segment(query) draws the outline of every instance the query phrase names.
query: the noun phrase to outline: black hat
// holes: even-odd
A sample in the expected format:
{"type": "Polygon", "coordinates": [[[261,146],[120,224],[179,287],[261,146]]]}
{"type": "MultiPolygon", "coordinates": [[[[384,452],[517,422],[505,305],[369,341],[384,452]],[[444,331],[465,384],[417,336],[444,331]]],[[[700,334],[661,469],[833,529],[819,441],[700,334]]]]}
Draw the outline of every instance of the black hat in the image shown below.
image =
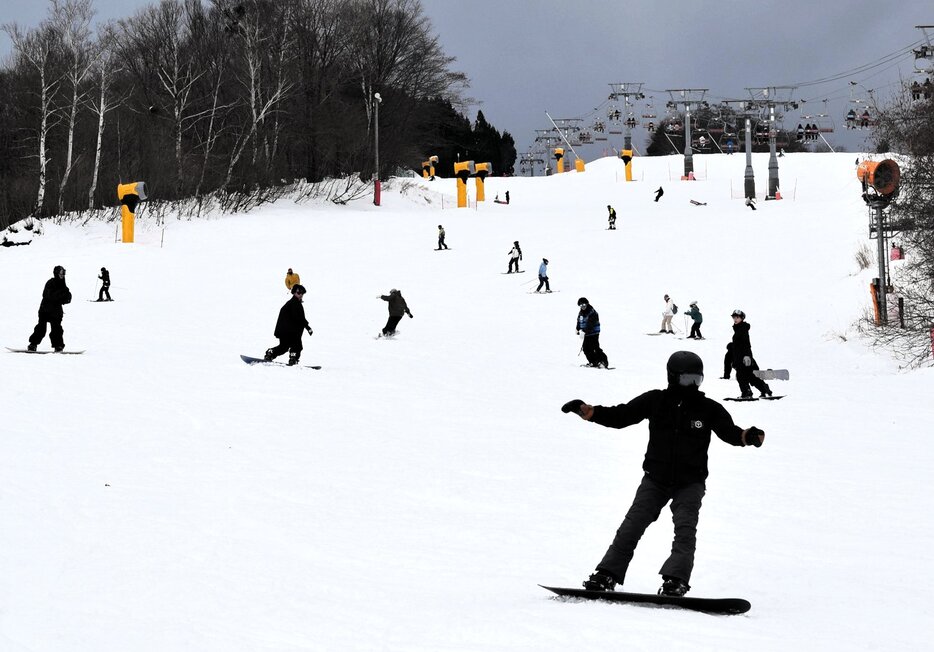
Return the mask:
{"type": "Polygon", "coordinates": [[[578,299],[577,305],[579,306],[588,305],[589,303],[588,299],[586,297],[582,297],[578,299]]]}
{"type": "Polygon", "coordinates": [[[53,269],[53,275],[58,276],[60,272],[61,273],[65,273],[65,269],[64,267],[60,265],[56,265],[53,269]]]}
{"type": "Polygon", "coordinates": [[[745,319],[745,314],[742,310],[738,309],[735,309],[731,314],[732,317],[740,317],[741,319],[745,319]]]}
{"type": "Polygon", "coordinates": [[[299,284],[296,284],[292,286],[292,293],[295,294],[304,294],[306,293],[306,289],[303,285],[299,284]]]}
{"type": "Polygon", "coordinates": [[[542,259],[545,264],[548,264],[549,262],[547,258],[544,258],[542,259]]]}

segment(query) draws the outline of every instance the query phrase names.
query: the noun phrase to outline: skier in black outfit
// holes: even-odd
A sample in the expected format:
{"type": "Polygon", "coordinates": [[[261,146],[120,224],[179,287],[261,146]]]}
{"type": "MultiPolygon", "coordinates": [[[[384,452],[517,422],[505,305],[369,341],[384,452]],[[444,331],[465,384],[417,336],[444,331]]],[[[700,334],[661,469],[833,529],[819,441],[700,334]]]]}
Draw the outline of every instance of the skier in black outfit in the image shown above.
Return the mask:
{"type": "Polygon", "coordinates": [[[733,346],[731,341],[726,346],[726,351],[723,362],[724,373],[721,379],[729,380],[731,376],[733,356],[732,353],[733,346]]]}
{"type": "Polygon", "coordinates": [[[99,294],[98,302],[104,301],[104,295],[106,295],[106,301],[113,301],[109,292],[109,288],[111,284],[109,271],[104,267],[102,267],[99,278],[102,282],[102,285],[99,294]]]}
{"type": "Polygon", "coordinates": [[[412,319],[413,315],[409,309],[405,300],[398,289],[392,288],[388,295],[380,295],[378,298],[388,302],[389,317],[385,326],[382,330],[381,336],[386,337],[395,334],[397,326],[403,315],[407,314],[412,319]]]}
{"type": "Polygon", "coordinates": [[[600,326],[599,315],[584,296],[578,299],[579,313],[577,319],[577,334],[584,332],[584,339],[582,349],[588,361],[589,366],[607,368],[608,364],[607,356],[602,350],[599,344],[600,326]]]}
{"type": "Polygon", "coordinates": [[[689,590],[696,546],[696,529],[708,471],[708,450],[712,432],[732,446],[762,446],[765,432],[753,426],[745,430],[736,426],[725,408],[699,391],[703,376],[703,362],[695,353],[680,350],[670,357],[667,364],[667,389],[648,391],[625,403],[610,407],[588,405],[581,400],[570,401],[561,408],[564,413],[574,412],[584,419],[607,427],[623,428],[649,419],[649,440],[643,465],[644,475],[633,502],[603,559],[583,585],[588,590],[611,591],[624,582],[627,570],[638,542],[649,525],[657,519],[665,505],[671,502],[674,536],[671,553],[660,569],[663,580],[659,595],[682,596],[689,590]]]}
{"type": "Polygon", "coordinates": [[[663,196],[664,192],[664,191],[661,185],[658,190],[657,188],[656,195],[654,201],[658,202],[661,197],[663,196]]]}
{"type": "Polygon", "coordinates": [[[71,302],[72,296],[65,282],[66,269],[59,265],[53,268],[53,277],[46,282],[38,312],[38,321],[30,338],[27,350],[36,351],[38,345],[46,335],[47,324],[50,328],[50,338],[53,349],[57,352],[63,351],[64,346],[62,322],[64,313],[62,306],[71,302]]]}
{"type": "Polygon", "coordinates": [[[294,365],[298,363],[303,348],[302,343],[303,331],[307,331],[310,336],[314,333],[305,316],[303,305],[303,300],[306,290],[301,284],[296,284],[291,288],[292,296],[280,309],[274,333],[279,340],[279,345],[266,350],[264,357],[264,361],[270,361],[287,351],[289,352],[289,365],[294,365]]]}
{"type": "Polygon", "coordinates": [[[739,384],[742,398],[752,398],[751,385],[760,391],[760,396],[771,396],[772,393],[767,383],[752,373],[759,368],[752,354],[749,336],[750,325],[745,322],[745,312],[736,308],[731,315],[734,322],[733,328],[734,332],[732,339],[732,365],[736,372],[736,379],[739,384]]]}

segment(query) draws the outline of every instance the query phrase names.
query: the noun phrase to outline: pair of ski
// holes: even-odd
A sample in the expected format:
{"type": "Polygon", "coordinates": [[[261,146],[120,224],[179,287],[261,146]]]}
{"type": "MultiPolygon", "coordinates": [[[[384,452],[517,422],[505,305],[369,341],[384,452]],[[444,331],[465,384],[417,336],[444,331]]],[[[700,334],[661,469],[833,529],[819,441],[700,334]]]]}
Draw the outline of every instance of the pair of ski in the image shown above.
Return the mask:
{"type": "Polygon", "coordinates": [[[582,589],[554,587],[538,585],[562,598],[570,599],[593,600],[640,604],[679,608],[711,614],[720,615],[735,615],[745,613],[751,609],[751,604],[747,600],[738,598],[703,598],[683,596],[679,597],[650,594],[609,591],[594,591],[582,589]]]}

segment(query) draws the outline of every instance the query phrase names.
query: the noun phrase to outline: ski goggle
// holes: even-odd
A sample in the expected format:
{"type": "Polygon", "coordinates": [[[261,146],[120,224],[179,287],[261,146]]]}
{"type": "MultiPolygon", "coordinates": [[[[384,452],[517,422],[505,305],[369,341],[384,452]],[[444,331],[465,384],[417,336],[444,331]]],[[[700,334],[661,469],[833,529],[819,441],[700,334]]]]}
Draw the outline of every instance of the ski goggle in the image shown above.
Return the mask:
{"type": "Polygon", "coordinates": [[[678,383],[682,386],[688,387],[693,384],[699,387],[702,383],[704,378],[703,374],[683,373],[679,375],[678,383]]]}

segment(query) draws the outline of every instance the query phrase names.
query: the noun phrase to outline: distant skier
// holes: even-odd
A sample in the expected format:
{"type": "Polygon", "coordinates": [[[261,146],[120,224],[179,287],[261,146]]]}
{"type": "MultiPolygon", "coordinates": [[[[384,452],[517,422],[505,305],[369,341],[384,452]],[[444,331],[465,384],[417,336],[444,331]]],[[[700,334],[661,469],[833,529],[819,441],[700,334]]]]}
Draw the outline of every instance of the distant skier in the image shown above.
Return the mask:
{"type": "Polygon", "coordinates": [[[592,406],[579,399],[567,402],[562,408],[563,412],[576,414],[583,419],[606,427],[623,428],[648,420],[649,440],[643,464],[644,475],[631,506],[603,558],[583,585],[586,590],[611,591],[623,583],[637,545],[649,525],[658,519],[661,511],[669,502],[674,526],[674,537],[670,554],[659,571],[663,580],[659,595],[682,596],[689,590],[696,548],[696,530],[708,475],[708,451],[712,432],[729,445],[759,447],[764,443],[765,432],[754,426],[744,429],[735,425],[731,416],[721,404],[705,396],[698,388],[703,380],[703,362],[695,353],[681,350],[671,355],[667,364],[667,388],[648,391],[624,403],[612,407],[592,406]]]}
{"type": "Polygon", "coordinates": [[[546,293],[551,293],[549,281],[547,274],[547,267],[549,263],[548,258],[543,258],[538,271],[539,285],[535,291],[536,293],[540,292],[543,285],[546,289],[546,293]]]}
{"type": "Polygon", "coordinates": [[[668,294],[664,294],[664,300],[665,304],[662,315],[663,319],[662,318],[660,333],[673,334],[672,325],[672,318],[676,311],[675,305],[668,294]]]}
{"type": "Polygon", "coordinates": [[[723,366],[724,370],[723,375],[721,379],[729,380],[731,376],[733,356],[732,353],[733,347],[732,342],[728,342],[726,346],[726,351],[723,362],[723,366]]]}
{"type": "Polygon", "coordinates": [[[265,350],[264,361],[271,361],[288,350],[289,354],[288,365],[294,365],[298,363],[303,349],[302,342],[303,331],[307,331],[310,336],[314,333],[306,318],[303,306],[303,300],[306,290],[301,284],[296,283],[291,288],[292,298],[284,304],[280,310],[275,329],[274,334],[279,340],[279,345],[265,350]]]}
{"type": "Polygon", "coordinates": [[[747,197],[745,201],[745,205],[755,212],[756,209],[755,202],[755,198],[747,197]]]}
{"type": "Polygon", "coordinates": [[[509,264],[507,273],[513,273],[513,266],[515,266],[515,273],[519,273],[519,263],[522,259],[522,252],[518,241],[514,241],[514,245],[508,253],[509,259],[509,264]]]}
{"type": "Polygon", "coordinates": [[[742,310],[736,309],[731,314],[734,323],[733,327],[734,333],[732,339],[732,365],[736,372],[736,379],[739,385],[742,398],[753,398],[750,384],[760,391],[760,396],[772,396],[772,392],[766,382],[756,376],[753,372],[759,369],[758,365],[753,357],[749,335],[750,325],[745,322],[745,314],[742,310]]]}
{"type": "Polygon", "coordinates": [[[381,332],[381,336],[388,337],[395,334],[397,326],[403,315],[407,314],[412,319],[413,315],[408,307],[406,302],[401,293],[398,289],[392,288],[388,295],[381,295],[376,297],[388,302],[389,317],[385,326],[381,332]]]}
{"type": "Polygon", "coordinates": [[[704,339],[700,331],[703,320],[703,316],[698,307],[696,301],[691,301],[689,310],[684,313],[687,316],[692,318],[693,322],[690,330],[690,334],[687,337],[691,339],[704,339]]]}
{"type": "Polygon", "coordinates": [[[611,205],[607,205],[608,213],[609,230],[616,230],[616,223],[617,215],[615,209],[611,205]]]}
{"type": "Polygon", "coordinates": [[[658,202],[660,198],[664,195],[664,191],[662,186],[661,186],[656,190],[656,195],[654,201],[658,202]]]}
{"type": "Polygon", "coordinates": [[[105,301],[104,297],[106,294],[106,301],[113,301],[109,292],[109,288],[111,284],[110,275],[109,271],[103,266],[100,271],[101,272],[98,278],[101,280],[102,284],[99,293],[98,302],[105,301]]]}
{"type": "Polygon", "coordinates": [[[64,350],[63,330],[62,323],[64,312],[62,306],[71,302],[72,296],[65,280],[66,271],[64,267],[58,265],[53,268],[53,276],[45,284],[38,313],[38,321],[30,338],[27,350],[33,352],[37,350],[37,346],[44,338],[48,326],[51,344],[55,352],[60,352],[64,350]]]}
{"type": "Polygon", "coordinates": [[[579,313],[577,319],[577,330],[578,336],[583,330],[584,338],[582,349],[588,361],[588,366],[604,368],[608,367],[608,360],[606,355],[600,347],[599,338],[601,328],[598,313],[584,296],[578,299],[579,313]]]}
{"type": "Polygon", "coordinates": [[[508,206],[510,203],[510,194],[508,190],[506,190],[505,193],[505,202],[508,206]]]}
{"type": "Polygon", "coordinates": [[[438,246],[437,250],[445,249],[449,249],[445,242],[446,233],[442,225],[438,224],[438,246]]]}
{"type": "Polygon", "coordinates": [[[291,293],[293,288],[296,284],[300,284],[300,277],[298,273],[293,272],[292,268],[288,268],[287,273],[285,277],[285,283],[287,290],[291,293]]]}

